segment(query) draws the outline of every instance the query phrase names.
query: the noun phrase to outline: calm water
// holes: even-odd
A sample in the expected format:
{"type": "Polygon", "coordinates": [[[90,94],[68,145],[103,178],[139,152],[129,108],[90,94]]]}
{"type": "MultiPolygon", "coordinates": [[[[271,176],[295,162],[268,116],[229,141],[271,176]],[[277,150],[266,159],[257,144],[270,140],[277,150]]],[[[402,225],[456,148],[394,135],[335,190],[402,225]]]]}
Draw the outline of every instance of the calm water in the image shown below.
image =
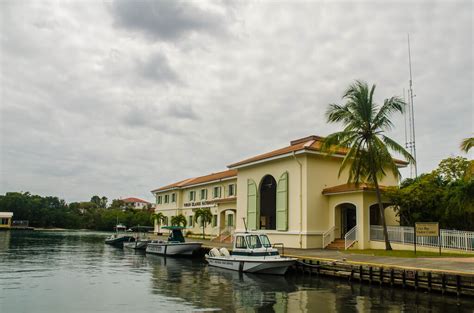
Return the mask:
{"type": "Polygon", "coordinates": [[[0,313],[26,312],[30,313],[43,312],[187,312],[192,311],[251,312],[460,312],[473,312],[474,300],[460,299],[424,293],[356,284],[351,285],[343,281],[324,278],[280,277],[242,274],[208,267],[202,260],[176,259],[125,251],[105,245],[103,241],[107,234],[96,232],[28,232],[0,232],[0,313]]]}

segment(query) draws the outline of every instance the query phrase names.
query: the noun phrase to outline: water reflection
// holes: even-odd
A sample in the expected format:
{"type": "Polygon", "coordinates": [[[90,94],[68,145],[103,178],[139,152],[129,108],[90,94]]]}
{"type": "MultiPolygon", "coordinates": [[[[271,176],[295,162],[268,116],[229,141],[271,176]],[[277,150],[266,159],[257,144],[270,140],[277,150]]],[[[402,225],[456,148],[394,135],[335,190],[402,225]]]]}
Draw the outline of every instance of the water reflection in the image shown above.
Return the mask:
{"type": "Polygon", "coordinates": [[[208,266],[200,260],[164,257],[153,255],[146,255],[152,269],[152,281],[153,285],[152,294],[163,294],[167,296],[180,298],[192,305],[209,308],[219,308],[225,311],[233,311],[243,308],[259,308],[258,312],[267,312],[267,308],[274,308],[280,313],[286,306],[286,294],[297,291],[298,287],[284,277],[276,276],[262,276],[235,272],[208,266]]]}
{"type": "Polygon", "coordinates": [[[109,234],[97,232],[0,232],[0,312],[128,312],[132,311],[149,312],[160,312],[204,310],[214,310],[224,312],[436,312],[473,312],[474,300],[440,295],[356,283],[351,285],[345,281],[305,276],[290,276],[286,277],[245,274],[207,266],[202,260],[164,257],[146,254],[140,251],[118,249],[104,245],[103,239],[109,234]]]}

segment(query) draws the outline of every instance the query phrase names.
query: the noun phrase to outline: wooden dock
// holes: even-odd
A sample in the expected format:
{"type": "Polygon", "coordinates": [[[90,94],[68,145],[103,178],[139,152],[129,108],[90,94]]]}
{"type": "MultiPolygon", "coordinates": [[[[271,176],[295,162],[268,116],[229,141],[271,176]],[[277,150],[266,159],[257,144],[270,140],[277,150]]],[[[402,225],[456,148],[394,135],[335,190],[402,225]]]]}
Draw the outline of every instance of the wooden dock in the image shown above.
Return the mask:
{"type": "Polygon", "coordinates": [[[311,259],[298,258],[299,260],[292,269],[293,274],[330,276],[345,279],[351,282],[357,281],[363,283],[373,284],[394,287],[408,288],[430,292],[438,292],[442,294],[450,294],[474,297],[474,275],[459,272],[457,273],[440,271],[433,269],[411,269],[381,266],[368,264],[360,265],[351,264],[346,262],[311,259]]]}

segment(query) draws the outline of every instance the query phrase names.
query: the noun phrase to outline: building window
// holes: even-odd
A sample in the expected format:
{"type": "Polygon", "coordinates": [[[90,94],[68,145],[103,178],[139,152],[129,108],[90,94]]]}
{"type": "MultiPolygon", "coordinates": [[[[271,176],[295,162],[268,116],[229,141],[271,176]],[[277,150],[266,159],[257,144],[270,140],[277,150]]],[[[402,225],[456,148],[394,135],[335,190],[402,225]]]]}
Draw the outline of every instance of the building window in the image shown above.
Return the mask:
{"type": "Polygon", "coordinates": [[[169,195],[165,195],[164,198],[164,203],[169,203],[169,195]]]}
{"type": "Polygon", "coordinates": [[[212,222],[212,227],[217,227],[217,217],[218,217],[217,215],[213,215],[212,222]]]}
{"type": "Polygon", "coordinates": [[[169,217],[165,216],[162,223],[163,223],[164,226],[168,226],[169,225],[168,222],[168,218],[169,217]]]}
{"type": "Polygon", "coordinates": [[[193,227],[194,225],[193,215],[191,215],[188,217],[188,221],[189,227],[193,227]]]}
{"type": "Polygon", "coordinates": [[[230,184],[228,187],[228,194],[229,198],[231,196],[235,196],[236,194],[236,187],[235,189],[236,185],[234,184],[230,184]]]}
{"type": "Polygon", "coordinates": [[[189,201],[195,201],[196,195],[195,191],[190,191],[189,194],[189,201]]]}
{"type": "Polygon", "coordinates": [[[213,197],[216,198],[220,198],[221,196],[221,187],[214,187],[213,192],[214,190],[213,195],[213,197]]]}
{"type": "Polygon", "coordinates": [[[234,220],[234,216],[233,214],[229,214],[228,216],[227,214],[227,226],[234,226],[234,223],[233,218],[234,220]]]}
{"type": "Polygon", "coordinates": [[[176,193],[172,193],[171,196],[171,202],[174,203],[176,202],[176,193]]]}
{"type": "Polygon", "coordinates": [[[202,200],[206,200],[207,198],[207,189],[201,189],[200,195],[200,199],[202,200]]]}
{"type": "Polygon", "coordinates": [[[157,196],[157,204],[161,204],[162,202],[162,196],[157,196]]]}

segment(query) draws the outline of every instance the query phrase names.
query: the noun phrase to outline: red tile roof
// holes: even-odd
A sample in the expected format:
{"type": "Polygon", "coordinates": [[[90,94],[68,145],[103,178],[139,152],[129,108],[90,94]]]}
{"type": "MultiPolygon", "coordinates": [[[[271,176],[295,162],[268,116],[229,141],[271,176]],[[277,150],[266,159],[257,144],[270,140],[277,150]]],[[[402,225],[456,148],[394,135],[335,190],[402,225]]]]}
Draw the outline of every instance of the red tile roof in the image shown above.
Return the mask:
{"type": "Polygon", "coordinates": [[[228,178],[237,177],[237,170],[227,170],[225,171],[219,172],[193,178],[191,178],[175,183],[161,187],[151,191],[154,192],[161,191],[171,189],[175,189],[204,183],[209,182],[216,181],[228,178]]]}
{"type": "MultiPolygon", "coordinates": [[[[358,191],[375,191],[375,186],[370,184],[362,183],[360,183],[357,185],[353,183],[347,183],[345,184],[339,185],[323,189],[322,193],[326,195],[329,194],[340,193],[358,191]]],[[[379,186],[382,190],[388,187],[381,185],[379,186]]]]}
{"type": "Polygon", "coordinates": [[[145,203],[147,204],[151,202],[149,202],[138,198],[130,197],[129,198],[121,199],[123,202],[130,203],[134,203],[136,202],[141,203],[145,203]]]}
{"type": "MultiPolygon", "coordinates": [[[[228,165],[229,168],[233,168],[255,162],[260,161],[274,157],[281,156],[286,154],[295,152],[300,151],[309,151],[322,152],[321,148],[324,138],[319,136],[310,136],[291,141],[289,146],[266,153],[262,154],[228,165]]],[[[341,155],[345,155],[348,151],[348,149],[342,148],[337,148],[333,153],[341,155]]],[[[406,161],[394,159],[395,163],[401,165],[405,165],[409,164],[406,161]]]]}

